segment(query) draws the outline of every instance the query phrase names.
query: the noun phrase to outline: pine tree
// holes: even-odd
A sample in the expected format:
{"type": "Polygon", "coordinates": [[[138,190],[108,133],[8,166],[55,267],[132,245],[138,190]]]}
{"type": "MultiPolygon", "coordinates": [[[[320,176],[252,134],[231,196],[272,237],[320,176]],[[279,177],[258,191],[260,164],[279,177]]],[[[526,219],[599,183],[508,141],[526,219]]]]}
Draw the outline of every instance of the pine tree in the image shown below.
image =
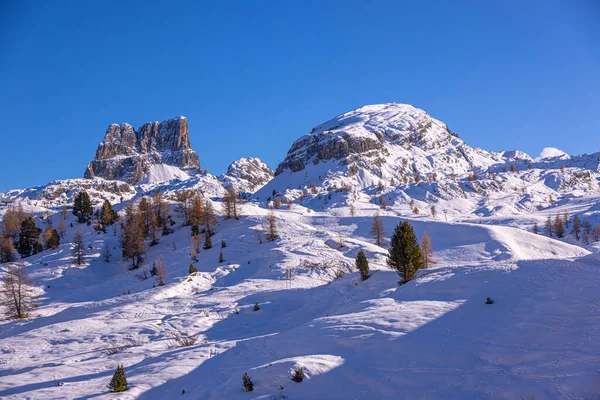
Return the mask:
{"type": "Polygon", "coordinates": [[[219,263],[223,263],[224,260],[222,251],[221,250],[219,257],[219,263]]]}
{"type": "Polygon", "coordinates": [[[581,231],[581,222],[578,216],[576,215],[573,220],[573,226],[572,231],[576,238],[576,240],[579,240],[580,239],[579,234],[581,231]]]}
{"type": "Polygon", "coordinates": [[[79,229],[75,233],[73,238],[72,247],[72,254],[74,261],[77,265],[81,265],[83,262],[84,248],[83,237],[79,229]]]}
{"type": "Polygon", "coordinates": [[[423,268],[426,268],[437,263],[432,259],[434,251],[433,250],[430,239],[426,231],[425,231],[421,239],[420,245],[420,249],[422,254],[423,260],[423,268]]]}
{"type": "Polygon", "coordinates": [[[73,215],[77,217],[77,223],[84,223],[90,220],[91,215],[92,217],[93,211],[89,194],[85,191],[81,191],[74,197],[73,210],[73,215]]]}
{"type": "Polygon", "coordinates": [[[564,212],[563,216],[564,226],[567,228],[569,228],[570,218],[569,212],[568,210],[564,212]]]}
{"type": "Polygon", "coordinates": [[[539,227],[537,221],[536,223],[535,221],[533,226],[532,231],[534,234],[538,234],[539,232],[539,227]]]}
{"type": "Polygon", "coordinates": [[[383,245],[384,237],[386,233],[384,229],[383,223],[377,211],[373,218],[372,224],[370,232],[371,235],[375,240],[376,245],[382,247],[383,245]]]}
{"type": "Polygon", "coordinates": [[[266,232],[267,230],[266,238],[269,242],[273,241],[279,238],[277,223],[277,219],[276,219],[274,211],[270,211],[267,217],[266,222],[266,232]]]}
{"type": "Polygon", "coordinates": [[[208,249],[212,248],[212,244],[211,237],[208,231],[205,234],[205,241],[203,247],[204,250],[208,250],[208,249]]]}
{"type": "Polygon", "coordinates": [[[123,392],[128,389],[128,385],[123,365],[119,365],[116,370],[108,386],[111,392],[123,392]]]}
{"type": "Polygon", "coordinates": [[[368,279],[369,275],[369,266],[368,261],[365,254],[363,250],[361,249],[358,253],[355,263],[357,268],[359,271],[361,275],[361,279],[364,280],[368,279]]]}
{"type": "Polygon", "coordinates": [[[405,283],[413,279],[417,271],[423,267],[423,258],[413,228],[408,222],[404,221],[397,225],[392,236],[391,241],[389,254],[387,259],[387,263],[391,268],[396,270],[400,277],[401,283],[405,283]]]}
{"type": "Polygon", "coordinates": [[[294,371],[291,380],[298,383],[302,382],[305,376],[304,372],[302,367],[297,367],[299,368],[294,368],[294,371]]]}
{"type": "Polygon", "coordinates": [[[192,264],[190,264],[188,273],[191,274],[198,272],[196,267],[192,264]]]}
{"type": "Polygon", "coordinates": [[[248,392],[253,391],[254,387],[253,383],[251,379],[246,372],[243,376],[243,386],[246,392],[247,391],[248,392]]]}
{"type": "Polygon", "coordinates": [[[227,246],[226,241],[223,239],[221,239],[221,248],[226,248],[227,246]]]}
{"type": "Polygon", "coordinates": [[[25,258],[38,253],[41,249],[40,250],[39,238],[42,230],[37,227],[32,217],[27,217],[21,224],[19,235],[18,251],[21,257],[25,258]]]}
{"type": "Polygon", "coordinates": [[[151,206],[150,202],[147,197],[142,197],[139,202],[138,207],[138,211],[142,220],[143,224],[143,231],[144,239],[150,231],[150,227],[153,214],[153,210],[151,206]]]}
{"type": "Polygon", "coordinates": [[[595,224],[592,231],[592,235],[595,242],[596,242],[600,241],[600,226],[599,224],[595,224]]]}
{"type": "Polygon", "coordinates": [[[564,237],[565,229],[564,221],[558,213],[555,218],[553,229],[557,237],[560,238],[564,237]]]}
{"type": "Polygon", "coordinates": [[[3,306],[6,312],[6,316],[10,318],[28,318],[27,312],[33,308],[31,301],[34,295],[32,283],[31,283],[23,266],[15,265],[9,265],[6,269],[4,274],[0,280],[0,306],[3,306]]]}

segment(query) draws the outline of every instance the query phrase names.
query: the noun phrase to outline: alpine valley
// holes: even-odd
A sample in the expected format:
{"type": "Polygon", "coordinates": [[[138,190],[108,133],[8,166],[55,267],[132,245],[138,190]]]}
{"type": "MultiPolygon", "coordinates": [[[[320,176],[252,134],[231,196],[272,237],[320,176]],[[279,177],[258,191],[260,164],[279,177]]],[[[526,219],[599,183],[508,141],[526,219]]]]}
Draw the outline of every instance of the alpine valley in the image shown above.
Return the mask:
{"type": "MultiPolygon", "coordinates": [[[[181,116],[136,127],[126,123],[110,125],[81,178],[54,181],[44,186],[0,192],[4,247],[15,247],[0,266],[4,278],[20,269],[28,276],[28,312],[0,320],[0,399],[383,399],[597,399],[600,395],[600,153],[573,155],[561,153],[535,158],[519,150],[490,151],[470,146],[443,122],[408,104],[387,103],[361,107],[322,123],[295,141],[274,171],[257,157],[234,160],[224,174],[215,177],[201,167],[202,154],[193,151],[187,119],[181,116]],[[428,259],[427,268],[416,269],[409,280],[390,267],[392,236],[400,222],[408,222],[428,259]],[[129,388],[117,396],[107,386],[118,366],[123,366],[129,388]],[[356,259],[361,250],[368,261],[368,272],[358,271],[356,259]],[[38,227],[39,239],[28,248],[24,243],[28,232],[38,227]],[[432,252],[427,252],[423,236],[430,238],[432,252]],[[246,372],[254,390],[242,384],[246,372]],[[131,237],[143,231],[134,247],[131,237]],[[58,242],[49,242],[56,229],[58,242]]],[[[3,315],[14,309],[3,300],[3,315]]]]}

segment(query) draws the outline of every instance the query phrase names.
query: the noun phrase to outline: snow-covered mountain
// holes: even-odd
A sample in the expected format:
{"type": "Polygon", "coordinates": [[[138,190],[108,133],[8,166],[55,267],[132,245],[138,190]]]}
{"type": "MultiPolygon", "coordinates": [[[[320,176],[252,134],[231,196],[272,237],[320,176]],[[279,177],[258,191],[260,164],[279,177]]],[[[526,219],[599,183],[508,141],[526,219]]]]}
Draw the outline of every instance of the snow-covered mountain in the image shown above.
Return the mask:
{"type": "Polygon", "coordinates": [[[148,122],[136,130],[129,123],[111,124],[107,129],[104,140],[98,146],[94,160],[89,163],[84,175],[85,178],[99,177],[112,180],[121,180],[133,184],[146,180],[187,177],[186,173],[202,173],[198,154],[192,149],[189,139],[187,118],[180,116],[175,118],[159,122],[148,122]],[[178,171],[168,167],[176,167],[184,171],[178,171]]]}
{"type": "Polygon", "coordinates": [[[274,176],[274,172],[268,165],[258,158],[251,158],[242,158],[235,161],[229,165],[227,172],[219,177],[225,187],[232,187],[239,192],[248,192],[252,193],[270,181],[274,176]]]}
{"type": "Polygon", "coordinates": [[[553,207],[572,198],[597,193],[598,187],[600,152],[590,155],[549,157],[537,160],[519,150],[493,152],[469,146],[444,123],[432,117],[422,110],[406,104],[389,103],[362,107],[343,114],[316,127],[293,143],[285,158],[276,169],[276,176],[256,193],[259,198],[266,199],[275,191],[288,200],[300,201],[315,209],[349,205],[361,194],[368,194],[376,204],[382,202],[404,208],[408,213],[415,204],[423,212],[428,212],[432,206],[449,214],[479,217],[493,215],[503,216],[532,212],[540,208],[553,207]],[[345,197],[331,199],[331,193],[344,188],[345,197]]]}
{"type": "MultiPolygon", "coordinates": [[[[133,129],[129,124],[111,125],[84,178],[56,181],[40,187],[0,193],[0,218],[11,206],[22,205],[39,228],[56,227],[61,231],[59,246],[19,260],[30,276],[38,296],[27,318],[16,320],[0,319],[0,399],[109,399],[381,399],[412,398],[441,399],[598,399],[598,364],[600,360],[600,325],[596,322],[600,309],[600,243],[590,231],[586,240],[567,230],[561,239],[544,231],[544,221],[569,218],[600,226],[599,153],[574,156],[550,149],[536,159],[518,150],[488,151],[469,146],[442,122],[411,106],[392,103],[362,107],[325,122],[295,141],[275,173],[257,157],[237,160],[219,177],[203,171],[189,143],[186,120],[182,117],[133,129]],[[169,225],[145,238],[142,266],[132,271],[122,257],[124,205],[162,190],[164,202],[157,210],[169,225]],[[398,275],[386,265],[391,234],[400,221],[408,221],[420,239],[427,232],[434,250],[429,268],[418,271],[414,280],[398,286],[398,275]],[[177,198],[181,191],[199,193],[218,212],[211,248],[194,240],[177,198]],[[82,189],[89,193],[95,210],[108,199],[122,218],[109,229],[79,222],[70,211],[60,212],[82,189]],[[239,219],[225,219],[224,197],[229,186],[244,194],[239,219]],[[130,388],[121,394],[109,393],[107,386],[117,365],[124,367],[130,388]],[[369,278],[362,281],[354,262],[361,249],[369,262],[369,278]],[[371,233],[373,216],[379,214],[384,243],[376,244],[371,233]],[[75,265],[72,255],[77,236],[82,235],[83,263],[75,265]],[[255,390],[246,393],[241,385],[244,372],[252,378],[255,390]],[[275,223],[278,239],[266,241],[267,222],[275,223]],[[301,382],[291,381],[292,370],[302,368],[306,378],[301,382]],[[161,260],[165,262],[161,280],[151,274],[161,260]],[[543,230],[532,234],[533,225],[543,230]]],[[[0,278],[9,266],[0,263],[0,278]]]]}

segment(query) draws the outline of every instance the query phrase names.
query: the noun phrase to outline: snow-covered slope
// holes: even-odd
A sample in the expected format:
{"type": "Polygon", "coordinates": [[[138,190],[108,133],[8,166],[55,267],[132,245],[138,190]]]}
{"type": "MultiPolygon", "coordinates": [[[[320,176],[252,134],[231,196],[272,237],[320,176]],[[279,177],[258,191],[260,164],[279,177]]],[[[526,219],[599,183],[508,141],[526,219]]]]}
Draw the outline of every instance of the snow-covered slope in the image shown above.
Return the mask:
{"type": "MultiPolygon", "coordinates": [[[[256,229],[261,229],[268,210],[248,202],[242,219],[221,222],[212,243],[225,239],[228,247],[201,251],[196,275],[188,276],[191,246],[189,228],[180,228],[149,249],[144,268],[129,273],[119,258],[118,233],[98,234],[82,225],[86,244],[90,245],[83,268],[68,263],[69,244],[27,259],[27,267],[43,293],[33,319],[0,323],[0,396],[7,399],[112,398],[105,386],[117,364],[123,363],[131,387],[120,399],[162,399],[183,396],[201,399],[246,398],[346,399],[351,398],[512,398],[533,395],[539,398],[593,398],[598,386],[595,366],[600,359],[600,327],[592,321],[600,310],[598,257],[579,247],[512,228],[474,224],[449,223],[420,216],[410,220],[419,236],[427,229],[434,245],[437,264],[408,285],[397,286],[398,276],[385,266],[386,249],[373,245],[368,233],[373,210],[367,202],[358,205],[355,217],[308,211],[298,206],[276,211],[281,238],[271,243],[258,240],[256,229]],[[167,264],[166,286],[154,288],[155,280],[142,278],[161,255],[167,264]],[[364,249],[370,261],[372,277],[362,282],[352,265],[358,249],[364,249]],[[177,330],[201,335],[192,347],[168,348],[171,333],[177,330]],[[129,337],[137,344],[113,355],[106,355],[102,346],[111,340],[125,344],[129,337]],[[290,381],[290,369],[303,366],[308,377],[301,384],[290,381]],[[241,377],[245,371],[253,378],[255,392],[243,392],[241,377]],[[106,243],[111,248],[112,262],[104,262],[100,254],[106,243]],[[284,281],[286,267],[293,270],[293,280],[284,281]],[[484,305],[485,297],[494,297],[495,305],[484,305]],[[221,250],[225,261],[217,262],[221,250]],[[54,386],[55,379],[65,385],[54,386]]],[[[385,230],[389,233],[400,219],[394,211],[382,212],[385,230]]]]}

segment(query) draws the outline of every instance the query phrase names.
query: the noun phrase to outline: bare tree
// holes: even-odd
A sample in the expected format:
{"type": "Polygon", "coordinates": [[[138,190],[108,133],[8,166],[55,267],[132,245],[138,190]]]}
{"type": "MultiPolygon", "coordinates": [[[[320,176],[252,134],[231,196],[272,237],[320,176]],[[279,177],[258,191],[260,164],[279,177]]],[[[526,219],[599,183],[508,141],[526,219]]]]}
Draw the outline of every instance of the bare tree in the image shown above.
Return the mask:
{"type": "Polygon", "coordinates": [[[266,237],[267,241],[273,241],[279,238],[277,223],[277,222],[274,211],[270,211],[267,217],[266,222],[266,230],[267,232],[266,237]]]}
{"type": "Polygon", "coordinates": [[[61,238],[63,238],[66,231],[63,218],[60,218],[58,224],[58,232],[61,238]]]}
{"type": "Polygon", "coordinates": [[[31,282],[28,277],[24,267],[14,264],[8,266],[5,274],[0,281],[0,304],[6,308],[6,315],[10,318],[28,318],[28,313],[33,307],[31,302],[34,296],[34,291],[31,282]]]}
{"type": "Polygon", "coordinates": [[[434,219],[437,215],[437,210],[435,205],[432,205],[430,209],[431,214],[434,219]]]}
{"type": "Polygon", "coordinates": [[[241,210],[242,200],[237,191],[234,188],[230,187],[226,189],[226,193],[223,199],[223,210],[225,215],[225,219],[235,218],[236,220],[240,218],[241,210]]]}
{"type": "Polygon", "coordinates": [[[433,250],[430,239],[426,231],[425,231],[421,239],[420,246],[421,253],[422,255],[424,268],[428,268],[431,264],[432,265],[437,263],[432,259],[434,251],[433,250]]]}
{"type": "Polygon", "coordinates": [[[160,256],[158,260],[153,262],[153,272],[154,270],[157,278],[157,284],[158,286],[162,286],[164,285],[164,281],[166,278],[166,270],[164,261],[162,256],[160,256]]]}
{"type": "Polygon", "coordinates": [[[81,265],[83,262],[84,249],[83,236],[78,228],[73,238],[72,247],[72,254],[74,261],[77,265],[81,265]]]}
{"type": "Polygon", "coordinates": [[[0,263],[12,262],[16,260],[16,253],[13,242],[12,238],[8,236],[0,236],[0,263]]]}
{"type": "Polygon", "coordinates": [[[102,256],[104,261],[108,263],[109,262],[110,262],[111,257],[111,253],[109,244],[107,243],[105,243],[103,250],[102,256]]]}
{"type": "Polygon", "coordinates": [[[384,229],[383,223],[380,216],[378,210],[373,218],[372,224],[370,232],[371,236],[375,239],[376,245],[382,247],[384,239],[386,233],[384,229]]]}
{"type": "Polygon", "coordinates": [[[131,201],[126,207],[125,211],[126,215],[126,219],[121,232],[122,255],[124,260],[132,260],[132,265],[130,269],[135,269],[139,267],[143,261],[143,256],[145,253],[146,249],[144,241],[145,236],[144,231],[144,220],[142,215],[131,201]]]}

